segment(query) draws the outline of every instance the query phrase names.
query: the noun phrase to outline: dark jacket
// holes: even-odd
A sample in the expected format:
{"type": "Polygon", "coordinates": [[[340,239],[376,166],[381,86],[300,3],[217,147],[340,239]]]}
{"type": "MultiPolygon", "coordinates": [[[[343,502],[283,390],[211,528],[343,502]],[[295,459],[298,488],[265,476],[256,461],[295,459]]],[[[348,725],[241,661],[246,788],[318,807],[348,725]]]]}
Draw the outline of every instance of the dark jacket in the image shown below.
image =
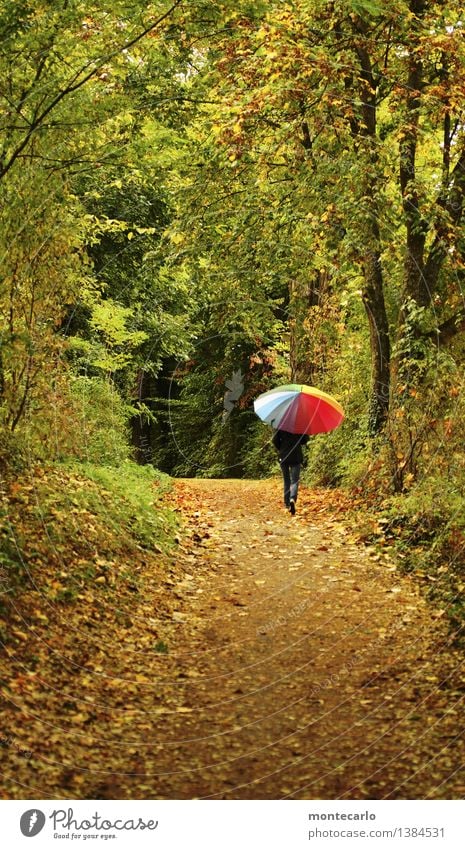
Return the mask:
{"type": "Polygon", "coordinates": [[[277,430],[272,440],[279,453],[280,462],[285,462],[292,466],[303,463],[303,454],[301,446],[306,444],[309,440],[309,436],[305,434],[293,434],[283,430],[277,430]]]}

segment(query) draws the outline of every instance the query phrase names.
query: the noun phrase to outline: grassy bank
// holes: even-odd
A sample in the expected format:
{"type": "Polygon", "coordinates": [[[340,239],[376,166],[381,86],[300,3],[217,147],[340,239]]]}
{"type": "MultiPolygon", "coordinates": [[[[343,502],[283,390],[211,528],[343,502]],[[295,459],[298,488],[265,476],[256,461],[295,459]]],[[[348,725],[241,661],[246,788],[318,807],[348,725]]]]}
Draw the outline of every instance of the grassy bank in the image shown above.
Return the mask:
{"type": "Polygon", "coordinates": [[[143,591],[143,566],[147,557],[164,557],[172,549],[178,525],[175,514],[164,502],[170,487],[170,478],[149,466],[141,467],[127,460],[118,468],[77,463],[53,464],[32,468],[19,477],[4,480],[1,497],[0,530],[0,588],[1,636],[5,642],[13,638],[7,622],[11,615],[19,621],[34,604],[42,611],[47,605],[98,601],[99,596],[111,594],[112,588],[125,595],[143,591]]]}
{"type": "Polygon", "coordinates": [[[352,510],[360,541],[373,545],[381,552],[389,551],[396,561],[400,572],[412,574],[431,604],[432,617],[445,617],[449,623],[452,637],[459,645],[465,645],[465,518],[463,510],[464,498],[462,493],[444,481],[432,479],[412,488],[408,493],[370,500],[368,493],[357,492],[352,494],[352,510]]]}

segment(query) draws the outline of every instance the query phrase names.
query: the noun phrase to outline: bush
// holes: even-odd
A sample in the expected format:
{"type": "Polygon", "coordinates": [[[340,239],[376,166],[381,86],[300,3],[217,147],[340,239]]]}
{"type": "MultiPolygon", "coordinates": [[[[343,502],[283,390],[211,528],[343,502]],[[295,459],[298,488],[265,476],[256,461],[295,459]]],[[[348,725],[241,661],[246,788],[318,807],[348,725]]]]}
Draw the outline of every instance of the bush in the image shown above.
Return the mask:
{"type": "Polygon", "coordinates": [[[273,431],[256,417],[252,420],[244,434],[244,443],[241,452],[241,462],[245,477],[250,478],[264,478],[279,473],[279,468],[276,450],[272,443],[273,431]]]}
{"type": "Polygon", "coordinates": [[[70,376],[63,371],[53,376],[40,403],[33,402],[19,425],[13,432],[0,422],[0,468],[20,472],[35,462],[60,461],[69,457],[98,464],[116,466],[126,459],[132,459],[129,421],[134,412],[123,400],[111,383],[102,377],[70,376]]]}
{"type": "Polygon", "coordinates": [[[33,454],[38,454],[40,459],[63,460],[67,458],[74,458],[96,464],[116,466],[131,456],[129,422],[132,410],[121,398],[111,382],[101,377],[73,376],[54,393],[48,408],[32,416],[29,421],[29,432],[26,436],[33,454]]]}
{"type": "Polygon", "coordinates": [[[21,473],[26,467],[27,463],[22,440],[19,434],[3,427],[0,419],[0,471],[3,475],[9,470],[14,473],[21,473]]]}
{"type": "Polygon", "coordinates": [[[307,451],[308,465],[305,477],[308,482],[318,486],[336,486],[345,485],[349,487],[358,486],[367,475],[370,462],[373,458],[372,446],[368,441],[365,429],[357,424],[354,420],[348,419],[336,430],[330,433],[317,435],[310,438],[307,451]]]}
{"type": "Polygon", "coordinates": [[[76,377],[71,384],[72,397],[75,402],[82,439],[82,446],[78,448],[76,455],[79,459],[94,463],[106,465],[119,465],[122,461],[129,459],[131,451],[129,445],[130,436],[129,421],[133,411],[121,398],[110,382],[100,378],[76,377]]]}

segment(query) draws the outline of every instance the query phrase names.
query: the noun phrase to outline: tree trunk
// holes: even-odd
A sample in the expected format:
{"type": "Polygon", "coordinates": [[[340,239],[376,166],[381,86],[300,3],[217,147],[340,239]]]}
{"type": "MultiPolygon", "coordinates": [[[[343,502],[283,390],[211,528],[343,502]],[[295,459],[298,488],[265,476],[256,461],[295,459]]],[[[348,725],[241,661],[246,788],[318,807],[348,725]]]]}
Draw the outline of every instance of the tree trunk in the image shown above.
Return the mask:
{"type": "Polygon", "coordinates": [[[388,320],[385,306],[383,274],[381,260],[381,236],[378,222],[379,218],[378,202],[379,190],[379,178],[377,140],[377,88],[378,82],[374,74],[369,55],[366,49],[360,45],[356,49],[360,64],[360,94],[362,102],[363,125],[360,129],[361,136],[365,138],[366,168],[363,190],[363,195],[371,213],[367,221],[366,238],[367,249],[363,257],[364,286],[362,297],[369,324],[371,360],[372,364],[371,393],[369,412],[369,434],[374,436],[381,432],[386,422],[389,410],[390,388],[390,357],[391,351],[388,320]]]}
{"type": "Polygon", "coordinates": [[[304,329],[304,322],[309,318],[310,312],[321,305],[325,295],[329,288],[329,276],[327,271],[323,269],[317,269],[303,282],[292,281],[289,286],[290,300],[290,356],[291,382],[298,383],[317,384],[321,369],[318,365],[315,347],[318,343],[318,318],[314,313],[314,333],[310,342],[307,333],[304,329]]]}
{"type": "MultiPolygon", "coordinates": [[[[366,255],[364,262],[364,275],[365,281],[363,293],[363,301],[369,324],[372,372],[371,394],[369,412],[369,433],[373,436],[379,433],[383,428],[389,412],[390,374],[390,345],[389,328],[384,299],[383,280],[379,249],[374,249],[366,255]]],[[[377,230],[377,224],[373,223],[374,229],[377,230]]]]}

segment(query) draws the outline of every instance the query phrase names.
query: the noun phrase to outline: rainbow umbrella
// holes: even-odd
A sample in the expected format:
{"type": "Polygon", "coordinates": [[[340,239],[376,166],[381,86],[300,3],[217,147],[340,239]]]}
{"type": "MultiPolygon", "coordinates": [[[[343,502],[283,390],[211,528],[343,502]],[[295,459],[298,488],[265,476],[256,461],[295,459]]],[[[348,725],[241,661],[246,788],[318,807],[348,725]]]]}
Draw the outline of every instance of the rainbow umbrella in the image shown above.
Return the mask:
{"type": "Polygon", "coordinates": [[[261,419],[275,428],[296,434],[314,434],[328,432],[338,427],[344,419],[344,411],[340,404],[330,395],[312,386],[292,384],[277,387],[262,394],[254,401],[254,410],[261,419]]]}

